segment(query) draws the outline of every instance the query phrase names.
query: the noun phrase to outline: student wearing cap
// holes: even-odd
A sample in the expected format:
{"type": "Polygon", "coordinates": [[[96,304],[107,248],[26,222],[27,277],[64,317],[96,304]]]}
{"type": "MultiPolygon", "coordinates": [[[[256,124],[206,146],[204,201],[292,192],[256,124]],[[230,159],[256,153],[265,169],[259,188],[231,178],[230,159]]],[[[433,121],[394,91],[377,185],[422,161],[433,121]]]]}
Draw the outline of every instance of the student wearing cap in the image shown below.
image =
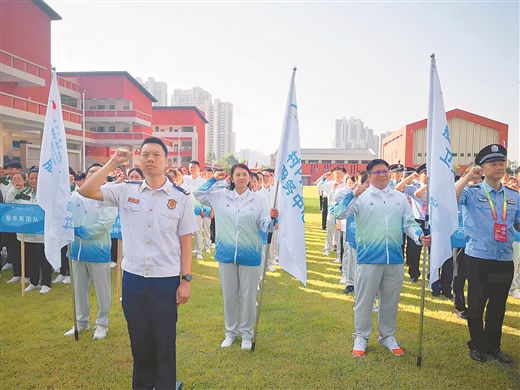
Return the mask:
{"type": "Polygon", "coordinates": [[[119,148],[108,162],[85,182],[78,192],[83,196],[103,202],[104,207],[119,207],[123,239],[123,254],[122,307],[127,322],[133,358],[133,370],[132,389],[176,389],[176,338],[177,306],[186,304],[190,296],[191,268],[192,255],[191,250],[192,233],[197,230],[193,207],[186,191],[170,182],[164,174],[167,163],[168,149],[159,138],[151,137],[144,140],[140,149],[141,166],[145,177],[145,181],[125,182],[119,184],[103,185],[110,171],[128,160],[131,151],[119,148]]]}
{"type": "Polygon", "coordinates": [[[395,337],[396,320],[400,293],[404,279],[403,258],[401,247],[403,229],[418,244],[430,245],[430,237],[424,235],[420,227],[414,219],[413,213],[404,194],[389,188],[390,174],[386,160],[376,159],[367,163],[368,181],[340,191],[337,196],[338,205],[336,211],[338,219],[347,218],[351,215],[355,215],[356,227],[357,263],[355,287],[356,291],[354,321],[355,326],[353,356],[358,357],[364,356],[372,328],[372,311],[375,298],[378,293],[380,300],[378,319],[379,343],[397,356],[404,355],[403,349],[399,346],[395,337]]]}
{"type": "Polygon", "coordinates": [[[468,295],[468,306],[467,317],[470,339],[468,343],[471,358],[481,363],[492,357],[502,363],[512,364],[512,359],[501,351],[500,344],[508,294],[513,278],[513,251],[514,229],[520,231],[520,194],[502,185],[500,181],[505,174],[507,150],[502,146],[495,143],[482,149],[475,158],[475,163],[481,167],[474,167],[456,185],[456,193],[459,203],[465,206],[467,211],[464,215],[465,232],[467,239],[465,251],[467,267],[468,295]],[[474,186],[467,186],[471,180],[478,180],[482,175],[486,176],[483,182],[474,186]],[[485,313],[485,324],[483,321],[484,309],[485,313]]]}

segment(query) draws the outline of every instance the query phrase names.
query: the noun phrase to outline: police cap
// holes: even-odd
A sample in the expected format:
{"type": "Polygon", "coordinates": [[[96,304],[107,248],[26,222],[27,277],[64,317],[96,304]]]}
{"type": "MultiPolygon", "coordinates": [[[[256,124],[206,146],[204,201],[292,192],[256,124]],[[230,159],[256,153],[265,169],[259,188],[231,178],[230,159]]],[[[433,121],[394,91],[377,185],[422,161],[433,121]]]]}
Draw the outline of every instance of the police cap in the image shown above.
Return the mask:
{"type": "Polygon", "coordinates": [[[420,174],[427,171],[426,167],[426,163],[425,163],[421,165],[414,171],[417,172],[419,174],[420,174]]]}
{"type": "Polygon", "coordinates": [[[404,168],[404,166],[403,165],[398,163],[399,164],[394,164],[390,165],[389,169],[393,172],[403,172],[404,168]]]}
{"type": "Polygon", "coordinates": [[[485,147],[481,150],[479,152],[475,158],[475,164],[481,166],[483,163],[497,161],[506,161],[507,153],[506,148],[498,144],[492,144],[485,147]]]}

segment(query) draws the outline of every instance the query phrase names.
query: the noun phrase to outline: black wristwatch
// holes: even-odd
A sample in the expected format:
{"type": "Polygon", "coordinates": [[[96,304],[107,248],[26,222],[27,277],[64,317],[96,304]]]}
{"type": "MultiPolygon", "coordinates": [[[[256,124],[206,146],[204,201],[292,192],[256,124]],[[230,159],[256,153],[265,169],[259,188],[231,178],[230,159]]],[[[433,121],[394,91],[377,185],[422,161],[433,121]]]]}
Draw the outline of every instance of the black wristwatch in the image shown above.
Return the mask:
{"type": "Polygon", "coordinates": [[[192,275],[190,274],[185,274],[187,275],[182,275],[182,279],[188,281],[186,282],[191,282],[192,278],[192,275]]]}

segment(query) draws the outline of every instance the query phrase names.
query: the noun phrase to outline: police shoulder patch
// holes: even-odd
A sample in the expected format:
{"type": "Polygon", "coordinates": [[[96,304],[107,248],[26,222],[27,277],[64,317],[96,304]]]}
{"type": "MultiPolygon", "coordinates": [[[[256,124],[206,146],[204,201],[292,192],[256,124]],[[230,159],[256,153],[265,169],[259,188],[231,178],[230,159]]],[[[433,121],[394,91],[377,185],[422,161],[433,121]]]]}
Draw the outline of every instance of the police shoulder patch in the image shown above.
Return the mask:
{"type": "Polygon", "coordinates": [[[186,195],[189,195],[190,193],[189,191],[183,188],[182,187],[175,184],[172,184],[174,188],[175,188],[186,195]]]}

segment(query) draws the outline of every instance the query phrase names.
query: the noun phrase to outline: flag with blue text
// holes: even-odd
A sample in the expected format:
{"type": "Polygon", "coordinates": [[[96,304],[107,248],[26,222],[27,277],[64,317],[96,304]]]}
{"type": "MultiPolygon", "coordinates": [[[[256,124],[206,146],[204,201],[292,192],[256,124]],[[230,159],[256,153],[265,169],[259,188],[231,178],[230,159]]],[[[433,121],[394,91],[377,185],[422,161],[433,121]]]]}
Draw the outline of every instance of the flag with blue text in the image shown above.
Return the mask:
{"type": "Polygon", "coordinates": [[[439,270],[443,263],[452,256],[451,242],[450,237],[458,229],[458,211],[455,190],[452,149],[441,87],[437,71],[435,58],[432,54],[431,62],[429,108],[427,126],[427,171],[429,178],[429,213],[431,237],[430,266],[430,286],[439,279],[439,270]]]}
{"type": "Polygon", "coordinates": [[[307,275],[306,253],[305,242],[303,189],[301,155],[298,116],[295,86],[296,67],[292,74],[282,134],[277,154],[275,173],[275,181],[278,182],[279,214],[279,227],[277,240],[279,245],[279,264],[286,271],[306,285],[307,275]]]}
{"type": "Polygon", "coordinates": [[[53,73],[44,126],[40,157],[39,172],[37,192],[37,202],[45,212],[44,236],[45,254],[48,261],[55,270],[61,267],[61,248],[74,241],[74,230],[70,196],[69,168],[65,128],[63,122],[61,100],[55,71],[53,73]]]}

